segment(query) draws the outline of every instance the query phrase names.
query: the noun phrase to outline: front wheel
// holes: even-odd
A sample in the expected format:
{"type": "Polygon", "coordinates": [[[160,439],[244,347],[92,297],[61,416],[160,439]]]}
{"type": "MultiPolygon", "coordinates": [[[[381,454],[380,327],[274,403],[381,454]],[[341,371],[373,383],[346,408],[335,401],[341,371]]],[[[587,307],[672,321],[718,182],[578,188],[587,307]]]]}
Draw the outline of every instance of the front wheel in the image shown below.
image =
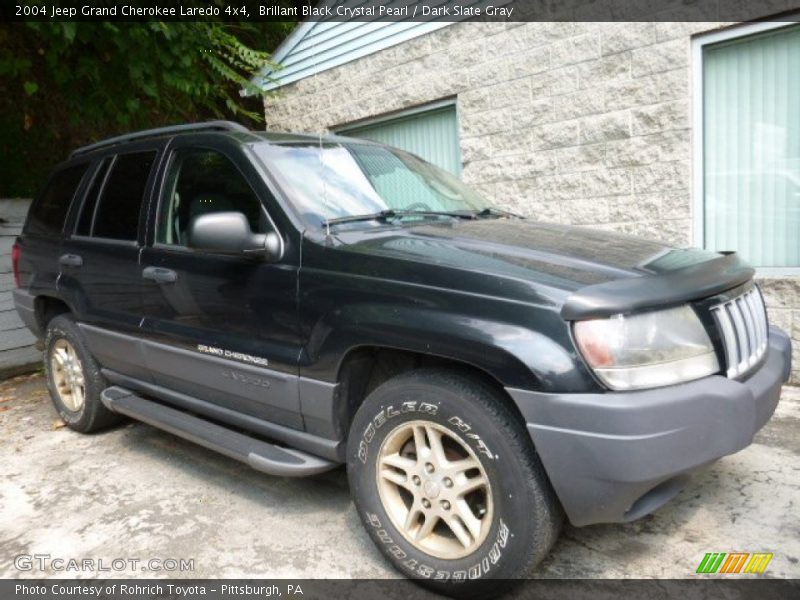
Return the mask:
{"type": "Polygon", "coordinates": [[[374,542],[401,572],[440,592],[468,595],[494,594],[529,574],[547,553],[558,534],[562,520],[562,512],[523,425],[497,390],[482,380],[463,373],[429,369],[407,372],[382,384],[367,397],[354,418],[348,442],[348,474],[357,510],[374,542]]]}

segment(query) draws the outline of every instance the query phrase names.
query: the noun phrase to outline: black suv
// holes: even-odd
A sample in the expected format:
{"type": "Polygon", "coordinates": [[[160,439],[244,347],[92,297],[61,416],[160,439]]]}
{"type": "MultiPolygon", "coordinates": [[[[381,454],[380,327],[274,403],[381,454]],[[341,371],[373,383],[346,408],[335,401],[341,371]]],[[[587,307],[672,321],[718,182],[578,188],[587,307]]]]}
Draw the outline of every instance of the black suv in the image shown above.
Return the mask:
{"type": "Polygon", "coordinates": [[[356,508],[374,542],[401,572],[435,586],[461,580],[460,591],[474,590],[486,580],[522,578],[548,553],[565,514],[574,525],[629,521],[653,511],[678,493],[692,470],[746,447],[772,414],[790,370],[790,339],[769,324],[753,271],[734,254],[675,248],[626,236],[530,221],[492,207],[455,177],[408,153],[361,140],[254,132],[224,121],[138,132],[79,149],[55,171],[34,203],[14,251],[17,311],[43,343],[47,381],[56,410],[71,428],[85,433],[110,425],[124,415],[167,430],[276,476],[308,476],[346,464],[356,508]]]}

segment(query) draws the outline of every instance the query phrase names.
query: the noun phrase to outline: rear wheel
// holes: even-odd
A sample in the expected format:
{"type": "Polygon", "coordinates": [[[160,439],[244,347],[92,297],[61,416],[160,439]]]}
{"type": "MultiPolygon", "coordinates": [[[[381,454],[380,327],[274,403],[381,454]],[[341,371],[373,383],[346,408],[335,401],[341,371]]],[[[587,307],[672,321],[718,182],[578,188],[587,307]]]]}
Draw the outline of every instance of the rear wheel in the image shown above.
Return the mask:
{"type": "Polygon", "coordinates": [[[493,594],[527,576],[546,554],[557,537],[562,520],[562,512],[523,425],[505,403],[505,397],[481,379],[463,373],[440,370],[418,370],[393,377],[370,394],[356,413],[348,442],[348,472],[356,507],[372,539],[399,571],[440,592],[474,595],[493,594]]]}
{"type": "Polygon", "coordinates": [[[102,403],[100,395],[107,385],[98,365],[86,347],[82,334],[73,320],[67,315],[60,315],[55,317],[48,323],[46,331],[44,364],[48,387],[52,401],[60,417],[70,428],[83,433],[90,433],[107,427],[120,421],[121,417],[107,409],[102,403]]]}
{"type": "Polygon", "coordinates": [[[52,375],[53,387],[61,403],[71,412],[79,412],[85,404],[85,380],[81,362],[72,344],[65,338],[59,338],[53,344],[50,355],[50,371],[52,375]]]}

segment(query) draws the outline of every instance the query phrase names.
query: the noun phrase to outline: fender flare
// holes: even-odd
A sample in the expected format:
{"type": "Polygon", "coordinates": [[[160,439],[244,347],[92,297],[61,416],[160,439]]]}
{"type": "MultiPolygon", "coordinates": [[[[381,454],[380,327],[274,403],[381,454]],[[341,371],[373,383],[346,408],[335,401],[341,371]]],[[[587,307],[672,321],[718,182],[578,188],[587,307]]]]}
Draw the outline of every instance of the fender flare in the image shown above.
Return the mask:
{"type": "MultiPolygon", "coordinates": [[[[359,303],[337,308],[319,321],[311,333],[304,360],[309,376],[327,379],[337,378],[344,358],[355,349],[374,346],[430,355],[471,365],[489,374],[504,386],[526,389],[547,390],[554,386],[564,389],[564,378],[575,378],[575,354],[557,341],[529,327],[427,308],[381,303],[359,303]]],[[[563,323],[557,312],[551,311],[551,319],[563,323]]],[[[563,324],[565,335],[569,335],[567,326],[563,324]]]]}

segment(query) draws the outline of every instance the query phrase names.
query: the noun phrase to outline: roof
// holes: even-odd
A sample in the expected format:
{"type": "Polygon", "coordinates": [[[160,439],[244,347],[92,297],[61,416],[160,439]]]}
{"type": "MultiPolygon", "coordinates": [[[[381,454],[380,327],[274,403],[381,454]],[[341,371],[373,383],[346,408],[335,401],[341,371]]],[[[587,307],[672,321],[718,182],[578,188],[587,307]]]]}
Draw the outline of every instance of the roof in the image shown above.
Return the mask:
{"type": "Polygon", "coordinates": [[[192,133],[218,131],[248,133],[248,129],[239,123],[218,120],[203,122],[183,124],[137,131],[106,139],[76,149],[71,153],[70,158],[86,154],[93,151],[142,139],[149,139],[169,135],[175,135],[183,133],[192,133]]]}
{"type": "MultiPolygon", "coordinates": [[[[307,21],[301,23],[274,52],[272,60],[282,66],[276,71],[268,70],[259,74],[254,80],[265,91],[274,89],[346,63],[450,25],[453,22],[431,21],[426,22],[405,20],[399,21],[307,21]]],[[[412,13],[415,5],[422,4],[421,0],[379,0],[373,4],[389,7],[409,6],[412,13]]],[[[483,0],[463,0],[462,5],[484,4],[483,0]]],[[[342,4],[333,0],[324,3],[342,4]]]]}
{"type": "Polygon", "coordinates": [[[289,144],[299,142],[330,143],[350,143],[355,142],[372,145],[378,145],[374,141],[332,134],[324,135],[291,133],[270,131],[266,132],[262,131],[250,131],[251,136],[260,138],[264,141],[273,144],[289,144]]]}
{"type": "MultiPolygon", "coordinates": [[[[312,141],[316,143],[339,143],[353,141],[353,138],[336,135],[324,135],[304,134],[285,132],[278,132],[252,131],[237,123],[229,121],[210,121],[184,124],[132,132],[100,141],[77,149],[71,153],[70,158],[74,158],[88,154],[92,152],[135,141],[162,137],[203,133],[217,133],[234,137],[244,143],[251,143],[257,140],[275,144],[312,141]]],[[[358,140],[367,143],[374,143],[364,140],[358,140]]]]}

